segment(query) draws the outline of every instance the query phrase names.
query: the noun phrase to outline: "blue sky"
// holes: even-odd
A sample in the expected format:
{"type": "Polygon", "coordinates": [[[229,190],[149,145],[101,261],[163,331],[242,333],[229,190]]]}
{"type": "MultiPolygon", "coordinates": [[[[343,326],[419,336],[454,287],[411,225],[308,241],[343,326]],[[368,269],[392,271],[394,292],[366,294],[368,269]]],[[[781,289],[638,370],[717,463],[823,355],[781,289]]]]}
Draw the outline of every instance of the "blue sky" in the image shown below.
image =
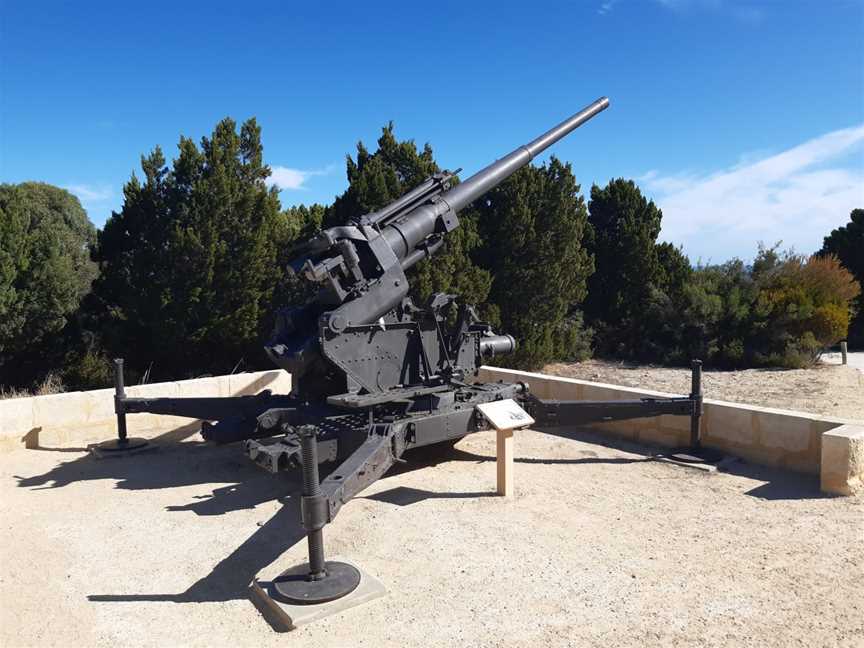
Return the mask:
{"type": "Polygon", "coordinates": [[[829,230],[845,222],[852,207],[864,207],[864,5],[863,1],[605,0],[576,2],[288,3],[254,2],[40,3],[3,0],[0,39],[0,182],[40,180],[68,188],[79,196],[97,226],[122,203],[122,186],[139,166],[139,156],[158,144],[172,157],[180,134],[201,138],[223,117],[256,117],[262,125],[266,158],[280,184],[283,205],[329,201],[345,188],[344,158],[360,139],[373,146],[383,124],[393,119],[399,137],[431,142],[441,165],[471,173],[602,95],[611,97],[612,107],[552,149],[555,155],[571,162],[584,190],[618,176],[633,178],[665,210],[662,238],[681,244],[693,260],[721,261],[733,256],[752,257],[759,239],[813,252],[829,230]]]}

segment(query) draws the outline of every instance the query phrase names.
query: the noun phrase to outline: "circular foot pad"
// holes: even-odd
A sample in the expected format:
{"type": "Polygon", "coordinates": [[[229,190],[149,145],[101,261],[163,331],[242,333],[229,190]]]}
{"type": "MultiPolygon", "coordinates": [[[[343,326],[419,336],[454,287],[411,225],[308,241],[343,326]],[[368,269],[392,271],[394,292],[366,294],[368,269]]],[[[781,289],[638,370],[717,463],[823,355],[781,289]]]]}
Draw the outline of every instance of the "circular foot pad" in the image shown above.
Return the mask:
{"type": "Polygon", "coordinates": [[[100,451],[107,452],[122,452],[142,448],[148,444],[148,440],[141,438],[128,438],[122,442],[118,439],[113,439],[100,443],[96,446],[100,451]]]}
{"type": "Polygon", "coordinates": [[[272,597],[287,603],[304,605],[309,604],[319,604],[335,600],[344,596],[356,589],[360,581],[360,572],[354,567],[346,563],[331,561],[326,561],[325,566],[326,576],[319,580],[309,580],[308,576],[309,568],[307,564],[298,565],[288,569],[278,576],[272,583],[272,597]]]}

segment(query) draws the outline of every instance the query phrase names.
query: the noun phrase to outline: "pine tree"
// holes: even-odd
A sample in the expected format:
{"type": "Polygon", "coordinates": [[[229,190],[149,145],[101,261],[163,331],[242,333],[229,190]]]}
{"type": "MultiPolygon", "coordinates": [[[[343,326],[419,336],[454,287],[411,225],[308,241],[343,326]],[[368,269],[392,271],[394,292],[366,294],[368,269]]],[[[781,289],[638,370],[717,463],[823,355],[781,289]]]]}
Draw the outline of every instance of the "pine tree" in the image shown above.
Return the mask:
{"type": "Polygon", "coordinates": [[[241,361],[248,366],[268,366],[261,349],[261,338],[266,329],[274,291],[284,272],[277,264],[278,239],[287,232],[275,187],[268,190],[264,182],[271,172],[263,162],[260,128],[253,118],[243,123],[238,134],[235,122],[227,118],[218,123],[210,137],[202,138],[200,149],[192,140],[181,136],[178,156],[169,169],[159,147],[142,159],[143,182],[134,175],[124,188],[125,201],[121,211],[112,215],[101,232],[93,255],[102,273],[94,286],[107,347],[113,354],[126,356],[133,371],[141,372],[152,365],[152,376],[176,378],[208,372],[229,372],[241,361]]]}
{"type": "Polygon", "coordinates": [[[593,259],[582,243],[588,227],[588,213],[570,166],[553,157],[548,164],[523,168],[477,202],[483,241],[481,264],[490,271],[493,281],[490,299],[500,309],[501,331],[515,336],[519,346],[515,356],[502,358],[501,362],[511,366],[538,368],[549,361],[578,359],[588,352],[588,341],[581,325],[581,315],[576,308],[586,296],[586,280],[593,270],[593,259]]]}
{"type": "Polygon", "coordinates": [[[653,202],[646,199],[633,181],[621,178],[608,182],[607,187],[592,186],[589,208],[589,218],[592,228],[588,246],[595,256],[596,273],[589,279],[585,311],[590,323],[598,328],[599,344],[603,352],[633,356],[639,354],[645,334],[644,316],[650,302],[653,289],[662,278],[655,244],[661,228],[662,213],[653,202]]]}

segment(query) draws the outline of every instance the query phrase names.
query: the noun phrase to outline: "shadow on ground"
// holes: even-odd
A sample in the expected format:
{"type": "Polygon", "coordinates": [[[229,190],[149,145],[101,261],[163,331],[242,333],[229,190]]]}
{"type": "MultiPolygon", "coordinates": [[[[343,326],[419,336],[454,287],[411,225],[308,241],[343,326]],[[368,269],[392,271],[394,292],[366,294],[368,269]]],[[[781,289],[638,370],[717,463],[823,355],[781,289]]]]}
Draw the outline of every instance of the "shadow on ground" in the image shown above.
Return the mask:
{"type": "Polygon", "coordinates": [[[180,593],[96,594],[88,596],[88,600],[96,602],[135,602],[146,601],[184,603],[220,602],[248,598],[248,587],[253,577],[285,551],[305,536],[299,521],[299,498],[288,498],[276,514],[259,528],[241,545],[225,558],[208,574],[180,593]]]}
{"type": "MultiPolygon", "coordinates": [[[[745,492],[749,496],[767,500],[819,499],[832,497],[821,492],[818,476],[799,473],[751,464],[743,460],[730,457],[731,460],[721,462],[718,471],[754,480],[763,483],[745,492]]],[[[637,444],[613,437],[602,435],[587,429],[547,428],[543,432],[564,438],[568,438],[627,452],[633,454],[641,455],[642,459],[599,459],[598,462],[621,463],[629,463],[633,461],[651,461],[669,455],[669,448],[637,444]]],[[[537,462],[545,462],[541,459],[530,459],[522,461],[537,462]]],[[[558,460],[579,463],[581,460],[558,460]]],[[[590,459],[584,459],[582,463],[589,463],[590,459]]],[[[683,466],[682,470],[690,470],[683,466]]]]}
{"type": "MultiPolygon", "coordinates": [[[[169,512],[190,511],[203,516],[219,515],[236,510],[251,509],[265,502],[280,500],[283,505],[273,517],[255,530],[246,541],[217,564],[213,570],[181,593],[96,594],[88,597],[90,601],[109,602],[160,601],[184,603],[191,602],[223,601],[246,598],[248,585],[254,575],[306,535],[300,523],[298,498],[290,496],[300,490],[299,476],[283,473],[273,475],[259,468],[243,454],[240,444],[218,445],[188,439],[198,432],[198,424],[191,424],[151,439],[148,450],[123,456],[93,457],[83,448],[77,450],[80,456],[68,461],[61,461],[46,473],[29,476],[16,476],[19,487],[35,490],[61,488],[74,483],[98,480],[114,480],[118,489],[143,491],[218,483],[230,485],[213,488],[210,495],[197,497],[192,501],[166,507],[169,512]]],[[[38,446],[29,448],[36,451],[56,451],[38,446]]]]}
{"type": "MultiPolygon", "coordinates": [[[[147,490],[217,483],[230,484],[212,490],[212,495],[197,498],[193,501],[167,507],[167,511],[191,511],[199,515],[220,515],[231,511],[254,508],[259,504],[277,499],[284,504],[275,515],[251,534],[247,540],[217,564],[213,570],[180,593],[95,594],[88,597],[90,601],[111,602],[159,601],[182,603],[193,602],[216,602],[247,598],[250,580],[287,549],[303,539],[305,533],[300,523],[299,498],[290,495],[300,492],[299,474],[282,473],[273,475],[262,470],[247,459],[237,443],[219,446],[188,439],[197,432],[197,426],[186,426],[152,439],[152,451],[123,457],[98,459],[87,454],[62,462],[43,474],[17,478],[19,487],[35,489],[58,488],[80,481],[112,479],[118,489],[147,490]]],[[[662,450],[604,436],[584,429],[549,428],[542,431],[563,438],[582,441],[624,451],[635,456],[627,457],[600,457],[592,451],[581,451],[577,457],[563,459],[515,458],[516,462],[553,464],[629,464],[656,460],[662,450]]],[[[820,498],[818,479],[734,461],[724,471],[763,482],[744,494],[767,500],[820,498]]],[[[478,454],[447,446],[415,450],[406,454],[407,463],[397,464],[384,478],[452,461],[477,462],[495,462],[494,455],[478,454]]],[[[492,492],[436,492],[404,487],[397,487],[371,495],[369,499],[401,506],[408,506],[427,499],[488,497],[492,492]]]]}

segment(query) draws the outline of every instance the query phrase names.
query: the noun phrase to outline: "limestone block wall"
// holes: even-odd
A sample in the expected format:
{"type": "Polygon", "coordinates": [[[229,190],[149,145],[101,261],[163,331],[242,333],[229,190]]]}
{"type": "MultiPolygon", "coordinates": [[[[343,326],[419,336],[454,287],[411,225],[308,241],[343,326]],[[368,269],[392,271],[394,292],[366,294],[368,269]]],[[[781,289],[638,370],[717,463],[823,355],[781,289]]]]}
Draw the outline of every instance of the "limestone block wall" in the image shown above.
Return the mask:
{"type": "Polygon", "coordinates": [[[821,488],[824,492],[847,495],[864,491],[864,426],[844,425],[826,432],[822,438],[822,467],[820,476],[821,488]]]}
{"type": "MultiPolygon", "coordinates": [[[[116,427],[112,388],[92,391],[63,393],[52,395],[0,400],[0,452],[29,447],[74,447],[115,437],[116,427]]],[[[126,387],[126,394],[131,397],[207,397],[252,395],[268,388],[275,393],[289,393],[291,389],[291,375],[281,370],[272,370],[171,382],[157,383],[126,387]]],[[[180,429],[193,433],[199,429],[201,422],[185,418],[144,413],[127,415],[128,434],[138,436],[153,437],[165,432],[180,429]]]]}
{"type": "MultiPolygon", "coordinates": [[[[718,449],[760,465],[772,466],[815,475],[831,474],[837,476],[822,485],[829,492],[852,492],[864,479],[864,423],[790,411],[727,402],[705,398],[702,422],[702,439],[705,446],[718,449]],[[823,451],[823,441],[829,431],[834,431],[827,453],[823,451]],[[842,435],[835,432],[842,426],[845,431],[842,435]]],[[[527,382],[532,393],[541,398],[577,400],[612,400],[670,396],[666,393],[528,372],[483,366],[479,376],[480,381],[527,382]]],[[[661,416],[650,418],[592,424],[591,429],[637,442],[673,447],[689,445],[689,417],[661,416]]]]}
{"type": "MultiPolygon", "coordinates": [[[[823,490],[830,493],[847,494],[864,490],[864,423],[781,410],[706,399],[702,428],[703,443],[752,462],[820,476],[823,490]]],[[[116,437],[113,388],[94,391],[0,400],[0,452],[23,448],[72,448],[116,437]]],[[[291,375],[281,370],[266,371],[127,387],[127,395],[137,397],[203,397],[253,395],[266,389],[287,395],[291,389],[291,375]]],[[[665,393],[492,367],[481,367],[479,380],[491,382],[527,382],[538,397],[579,400],[611,400],[669,396],[665,393]]],[[[641,443],[685,447],[689,441],[689,417],[660,416],[652,418],[594,424],[594,430],[641,443]]],[[[150,438],[170,434],[172,439],[180,439],[198,432],[201,422],[185,418],[150,414],[129,414],[127,418],[128,434],[150,438]]]]}

